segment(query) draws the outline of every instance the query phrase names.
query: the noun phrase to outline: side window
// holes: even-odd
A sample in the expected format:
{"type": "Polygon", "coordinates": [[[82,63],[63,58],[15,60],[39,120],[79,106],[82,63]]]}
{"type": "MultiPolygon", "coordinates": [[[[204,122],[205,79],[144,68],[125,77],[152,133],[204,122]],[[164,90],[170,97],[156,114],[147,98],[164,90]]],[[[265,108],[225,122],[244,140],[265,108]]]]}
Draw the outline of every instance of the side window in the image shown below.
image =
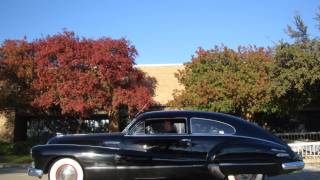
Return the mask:
{"type": "Polygon", "coordinates": [[[167,118],[161,119],[163,118],[159,119],[149,119],[145,120],[145,133],[150,135],[155,134],[185,134],[186,132],[186,119],[174,118],[173,119],[171,118],[165,119],[167,118]]]}
{"type": "Polygon", "coordinates": [[[145,134],[145,125],[144,121],[142,121],[138,123],[131,129],[129,134],[132,135],[140,135],[145,134]]]}
{"type": "Polygon", "coordinates": [[[230,134],[234,134],[235,132],[235,130],[231,125],[217,121],[208,119],[195,118],[191,118],[191,130],[193,134],[204,134],[213,135],[230,134]]]}

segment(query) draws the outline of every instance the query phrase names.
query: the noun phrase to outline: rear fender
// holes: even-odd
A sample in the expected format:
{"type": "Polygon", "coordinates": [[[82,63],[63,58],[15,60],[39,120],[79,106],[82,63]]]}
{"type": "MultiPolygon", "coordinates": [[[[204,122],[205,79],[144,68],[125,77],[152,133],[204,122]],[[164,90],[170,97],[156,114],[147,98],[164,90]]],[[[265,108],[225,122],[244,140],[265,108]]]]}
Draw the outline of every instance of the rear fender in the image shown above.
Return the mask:
{"type": "Polygon", "coordinates": [[[235,138],[235,139],[221,144],[213,149],[208,155],[208,161],[213,163],[218,164],[221,170],[225,175],[234,174],[244,173],[253,174],[261,174],[259,173],[268,174],[278,174],[281,169],[281,162],[285,161],[285,158],[291,158],[289,157],[278,157],[279,152],[283,152],[284,155],[287,152],[282,145],[270,142],[271,143],[261,140],[256,140],[240,138],[235,138]]]}
{"type": "Polygon", "coordinates": [[[235,136],[227,139],[225,141],[220,143],[219,145],[214,147],[208,154],[208,161],[212,162],[212,161],[220,163],[221,162],[235,161],[238,162],[244,161],[245,162],[255,162],[255,160],[259,162],[264,159],[271,161],[278,160],[277,154],[282,153],[288,153],[289,156],[292,156],[290,150],[284,145],[273,142],[266,140],[256,138],[246,137],[235,136]]]}

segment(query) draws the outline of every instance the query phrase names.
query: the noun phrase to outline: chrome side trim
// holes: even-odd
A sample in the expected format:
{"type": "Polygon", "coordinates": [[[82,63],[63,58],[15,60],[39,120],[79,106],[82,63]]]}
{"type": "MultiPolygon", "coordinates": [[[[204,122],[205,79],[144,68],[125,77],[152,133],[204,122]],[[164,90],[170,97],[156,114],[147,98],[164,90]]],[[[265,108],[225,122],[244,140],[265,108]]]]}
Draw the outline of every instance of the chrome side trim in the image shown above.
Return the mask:
{"type": "Polygon", "coordinates": [[[283,170],[301,170],[303,169],[305,164],[304,163],[303,161],[295,161],[297,162],[293,162],[283,163],[282,166],[283,170]]]}
{"type": "Polygon", "coordinates": [[[200,162],[204,163],[208,161],[204,160],[194,159],[172,159],[158,158],[152,158],[152,160],[157,161],[163,161],[178,162],[200,162]]]}
{"type": "Polygon", "coordinates": [[[275,165],[278,163],[220,163],[220,166],[248,166],[252,165],[256,166],[263,165],[261,166],[266,165],[275,165]]]}
{"type": "Polygon", "coordinates": [[[291,156],[287,153],[277,153],[276,156],[279,157],[289,157],[291,156]]]}
{"type": "Polygon", "coordinates": [[[218,134],[214,135],[204,134],[158,134],[156,135],[126,135],[124,136],[139,137],[156,137],[171,136],[169,137],[175,136],[179,137],[180,136],[200,137],[232,137],[246,138],[251,139],[258,140],[274,144],[278,145],[284,148],[288,148],[284,145],[279,143],[264,139],[247,136],[235,135],[231,135],[223,134],[225,135],[218,134]]]}
{"type": "Polygon", "coordinates": [[[47,144],[43,145],[38,145],[33,147],[51,146],[70,146],[81,147],[85,147],[100,148],[112,150],[118,150],[121,148],[113,147],[97,146],[93,145],[89,145],[73,144],[47,144]]]}
{"type": "Polygon", "coordinates": [[[167,136],[170,137],[175,136],[179,137],[180,136],[190,136],[190,134],[177,134],[171,133],[173,134],[166,133],[162,133],[164,134],[156,134],[152,135],[151,133],[151,135],[147,134],[149,135],[143,134],[130,135],[126,135],[124,136],[131,137],[163,137],[167,136]]]}
{"type": "Polygon", "coordinates": [[[276,149],[272,148],[271,151],[283,153],[286,153],[286,151],[281,149],[276,149]]]}
{"type": "Polygon", "coordinates": [[[157,169],[174,168],[187,168],[202,167],[206,167],[203,165],[179,165],[181,166],[175,165],[170,165],[166,166],[111,166],[97,167],[95,166],[91,167],[87,167],[84,169],[91,170],[102,169],[115,170],[132,169],[157,169]]]}
{"type": "Polygon", "coordinates": [[[43,170],[34,168],[28,168],[27,172],[28,176],[32,176],[40,178],[43,176],[43,170]]]}
{"type": "Polygon", "coordinates": [[[163,179],[167,179],[167,177],[149,177],[145,178],[135,178],[133,179],[140,180],[156,180],[163,179]]]}

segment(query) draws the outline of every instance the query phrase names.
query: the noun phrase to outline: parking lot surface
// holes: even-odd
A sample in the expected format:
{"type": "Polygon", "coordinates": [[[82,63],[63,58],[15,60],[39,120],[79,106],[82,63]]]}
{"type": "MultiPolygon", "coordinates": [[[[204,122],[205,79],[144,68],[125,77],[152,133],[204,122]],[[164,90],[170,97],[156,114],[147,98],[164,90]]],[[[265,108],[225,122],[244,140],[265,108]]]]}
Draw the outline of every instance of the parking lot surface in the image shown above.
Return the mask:
{"type": "MultiPolygon", "coordinates": [[[[295,173],[284,175],[273,177],[268,177],[267,180],[320,180],[320,165],[307,165],[303,171],[300,171],[295,173]]],[[[0,180],[36,180],[39,178],[29,177],[26,174],[26,169],[23,167],[2,167],[4,168],[0,168],[0,180]]],[[[45,176],[40,180],[48,180],[47,176],[45,176]]]]}

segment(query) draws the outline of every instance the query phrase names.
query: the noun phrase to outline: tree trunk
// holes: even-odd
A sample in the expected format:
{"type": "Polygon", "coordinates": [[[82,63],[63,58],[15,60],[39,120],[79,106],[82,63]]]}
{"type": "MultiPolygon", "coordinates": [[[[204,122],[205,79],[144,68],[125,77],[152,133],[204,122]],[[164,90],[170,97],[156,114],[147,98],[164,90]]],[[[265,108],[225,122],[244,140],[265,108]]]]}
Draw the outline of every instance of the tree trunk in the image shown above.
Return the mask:
{"type": "Polygon", "coordinates": [[[25,115],[21,115],[17,110],[16,113],[16,114],[14,126],[14,142],[23,141],[27,140],[27,120],[25,115]]]}
{"type": "Polygon", "coordinates": [[[78,121],[77,126],[76,133],[79,134],[81,134],[83,130],[82,128],[84,127],[82,127],[83,123],[83,119],[81,118],[77,118],[77,123],[78,121]]]}
{"type": "Polygon", "coordinates": [[[110,115],[109,118],[109,132],[119,132],[119,122],[115,115],[110,115]]]}

